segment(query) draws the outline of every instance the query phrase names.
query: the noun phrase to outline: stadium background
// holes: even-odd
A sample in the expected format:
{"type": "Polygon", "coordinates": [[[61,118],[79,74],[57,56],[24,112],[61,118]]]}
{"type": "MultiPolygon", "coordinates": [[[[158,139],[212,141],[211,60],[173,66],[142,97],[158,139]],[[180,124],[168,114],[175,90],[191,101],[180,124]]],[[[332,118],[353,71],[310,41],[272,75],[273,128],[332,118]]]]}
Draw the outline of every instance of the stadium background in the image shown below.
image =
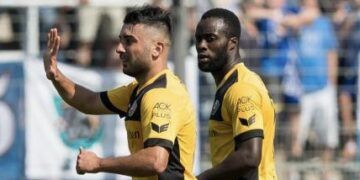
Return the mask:
{"type": "MultiPolygon", "coordinates": [[[[0,179],[128,179],[130,177],[102,173],[93,175],[77,176],[75,170],[75,159],[79,145],[94,151],[101,156],[115,156],[128,154],[124,124],[117,116],[90,116],[82,114],[65,104],[45,77],[41,60],[46,40],[46,33],[50,27],[59,27],[62,37],[61,52],[59,56],[60,66],[64,73],[77,82],[94,90],[100,91],[130,82],[131,78],[121,74],[121,64],[115,52],[117,33],[120,29],[124,13],[132,6],[147,3],[158,5],[173,12],[174,24],[173,51],[170,58],[170,66],[186,84],[196,106],[198,115],[198,144],[195,168],[196,174],[210,167],[207,137],[207,118],[212,106],[215,88],[212,77],[197,70],[196,57],[193,35],[197,23],[201,14],[211,7],[224,7],[236,12],[242,20],[243,29],[241,55],[250,68],[262,75],[260,54],[265,50],[259,43],[265,32],[255,28],[245,12],[250,13],[259,12],[247,5],[271,1],[281,3],[281,0],[143,0],[134,2],[122,0],[39,0],[35,1],[15,0],[1,0],[0,6],[0,179]]],[[[340,142],[329,161],[321,161],[322,149],[315,131],[310,131],[303,155],[299,157],[292,157],[292,125],[289,117],[284,112],[285,107],[292,106],[281,101],[277,101],[277,127],[275,144],[278,179],[345,179],[360,179],[359,156],[356,139],[359,129],[359,120],[355,115],[359,111],[355,101],[347,104],[339,103],[338,121],[340,128],[340,142]],[[354,113],[349,117],[351,125],[343,126],[345,117],[341,113],[350,107],[354,113]]],[[[354,37],[342,33],[348,19],[359,18],[359,11],[354,4],[355,0],[320,0],[322,11],[331,21],[337,36],[337,43],[339,77],[350,74],[357,78],[358,70],[357,65],[360,58],[354,60],[352,65],[344,65],[346,50],[342,49],[347,39],[360,37],[359,33],[354,37]]],[[[287,84],[270,81],[266,84],[274,96],[279,96],[285,89],[298,88],[297,84],[287,84]]],[[[286,4],[300,9],[300,3],[296,0],[288,0],[286,4]]],[[[314,121],[322,123],[322,119],[317,117],[314,121]]],[[[357,82],[347,86],[353,86],[357,89],[357,82]]],[[[270,49],[274,51],[281,51],[281,49],[270,49]]]]}

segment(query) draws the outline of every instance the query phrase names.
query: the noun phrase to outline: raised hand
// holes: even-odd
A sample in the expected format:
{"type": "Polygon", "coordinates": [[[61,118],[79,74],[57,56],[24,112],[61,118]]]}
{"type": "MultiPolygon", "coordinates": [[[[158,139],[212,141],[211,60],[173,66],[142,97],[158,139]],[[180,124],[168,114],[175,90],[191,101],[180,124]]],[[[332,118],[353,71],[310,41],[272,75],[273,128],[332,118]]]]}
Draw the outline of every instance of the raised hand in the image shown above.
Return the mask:
{"type": "Polygon", "coordinates": [[[57,76],[59,72],[58,73],[57,64],[57,56],[60,44],[60,36],[59,36],[56,28],[51,28],[47,35],[48,36],[47,45],[47,49],[43,57],[44,66],[47,78],[50,80],[54,80],[57,76]]]}

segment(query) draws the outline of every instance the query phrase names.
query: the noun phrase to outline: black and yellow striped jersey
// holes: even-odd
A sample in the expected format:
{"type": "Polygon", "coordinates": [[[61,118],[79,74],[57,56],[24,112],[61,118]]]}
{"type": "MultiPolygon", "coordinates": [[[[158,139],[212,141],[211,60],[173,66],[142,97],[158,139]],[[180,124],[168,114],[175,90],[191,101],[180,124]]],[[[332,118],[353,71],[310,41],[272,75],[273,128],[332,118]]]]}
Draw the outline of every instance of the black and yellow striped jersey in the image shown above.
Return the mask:
{"type": "Polygon", "coordinates": [[[133,179],[195,179],[193,172],[193,161],[195,149],[196,133],[195,122],[196,124],[195,112],[188,93],[185,87],[175,75],[170,70],[164,70],[146,82],[143,86],[139,87],[138,83],[135,81],[126,86],[123,86],[100,94],[102,101],[107,108],[112,111],[118,113],[121,117],[125,117],[125,123],[127,132],[128,144],[131,153],[135,153],[141,149],[154,146],[161,146],[169,150],[169,160],[167,168],[161,175],[144,178],[133,177],[133,179]]]}
{"type": "Polygon", "coordinates": [[[263,138],[261,163],[255,172],[250,171],[246,174],[238,179],[249,179],[272,180],[277,179],[275,168],[274,155],[274,146],[275,120],[274,107],[267,90],[260,77],[245,67],[244,63],[239,63],[227,73],[218,87],[213,105],[209,123],[209,138],[212,164],[215,166],[220,163],[233,152],[238,150],[239,144],[251,138],[258,137],[263,138]]]}

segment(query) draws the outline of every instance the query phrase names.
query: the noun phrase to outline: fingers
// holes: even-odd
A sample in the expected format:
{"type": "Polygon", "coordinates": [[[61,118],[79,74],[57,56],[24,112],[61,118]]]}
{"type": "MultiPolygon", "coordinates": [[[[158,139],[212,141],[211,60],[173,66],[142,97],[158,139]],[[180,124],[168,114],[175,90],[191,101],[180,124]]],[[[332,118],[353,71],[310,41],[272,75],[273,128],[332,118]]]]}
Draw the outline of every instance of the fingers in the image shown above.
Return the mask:
{"type": "Polygon", "coordinates": [[[47,39],[47,44],[48,50],[51,52],[49,53],[54,53],[54,55],[56,51],[56,54],[59,48],[60,42],[60,36],[59,36],[56,28],[52,28],[52,30],[51,28],[47,35],[48,41],[47,39]]]}
{"type": "Polygon", "coordinates": [[[56,47],[56,43],[58,35],[57,34],[57,29],[55,28],[53,28],[49,31],[51,32],[50,41],[50,45],[51,53],[54,54],[54,51],[56,47]]]}
{"type": "Polygon", "coordinates": [[[82,175],[84,175],[86,173],[80,169],[79,166],[76,166],[76,170],[77,174],[82,175]]]}
{"type": "Polygon", "coordinates": [[[47,48],[50,48],[50,37],[51,35],[50,30],[47,34],[47,48]]]}
{"type": "Polygon", "coordinates": [[[77,161],[76,168],[77,174],[82,175],[86,174],[84,173],[86,172],[82,171],[79,165],[80,154],[84,151],[82,147],[79,147],[79,155],[77,157],[77,161]]]}
{"type": "Polygon", "coordinates": [[[51,28],[53,29],[50,29],[49,34],[49,39],[48,40],[49,44],[48,48],[51,49],[53,48],[54,40],[54,32],[55,28],[51,28]]]}
{"type": "Polygon", "coordinates": [[[60,36],[56,36],[55,39],[54,48],[52,52],[53,55],[57,55],[60,45],[60,36]]]}
{"type": "Polygon", "coordinates": [[[77,174],[82,175],[86,174],[85,173],[84,171],[80,170],[81,169],[77,167],[76,170],[77,174]]]}

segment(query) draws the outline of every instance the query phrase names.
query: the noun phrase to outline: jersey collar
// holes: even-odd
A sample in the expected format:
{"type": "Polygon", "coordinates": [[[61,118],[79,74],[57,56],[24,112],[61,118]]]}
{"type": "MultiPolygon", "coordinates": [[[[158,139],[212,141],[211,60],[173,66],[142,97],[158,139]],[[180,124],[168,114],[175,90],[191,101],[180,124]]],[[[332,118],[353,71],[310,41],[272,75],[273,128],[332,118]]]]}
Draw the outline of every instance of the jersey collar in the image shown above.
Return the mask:
{"type": "Polygon", "coordinates": [[[229,78],[233,72],[239,68],[244,66],[244,65],[243,63],[239,63],[235,65],[225,74],[225,75],[218,86],[217,87],[218,90],[224,83],[229,78]]]}
{"type": "Polygon", "coordinates": [[[171,70],[167,69],[165,69],[161,71],[147,81],[141,86],[140,85],[137,91],[137,93],[141,91],[142,89],[151,84],[162,75],[167,73],[171,70]]]}

